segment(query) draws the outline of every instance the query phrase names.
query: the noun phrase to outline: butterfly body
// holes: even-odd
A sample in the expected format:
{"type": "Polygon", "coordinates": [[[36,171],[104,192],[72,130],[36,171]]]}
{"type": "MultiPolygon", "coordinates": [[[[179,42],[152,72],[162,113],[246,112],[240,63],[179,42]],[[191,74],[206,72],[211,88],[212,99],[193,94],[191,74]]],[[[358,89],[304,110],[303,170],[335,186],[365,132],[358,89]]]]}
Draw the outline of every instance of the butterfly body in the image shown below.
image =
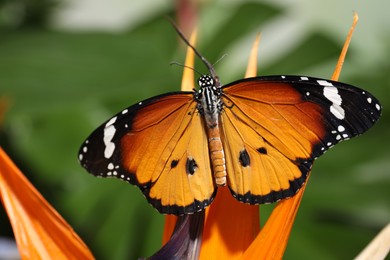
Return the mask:
{"type": "Polygon", "coordinates": [[[225,156],[222,143],[219,125],[220,119],[220,115],[222,111],[223,103],[221,99],[222,92],[221,90],[221,86],[216,85],[217,82],[210,75],[204,75],[197,81],[200,88],[199,91],[194,93],[195,99],[197,102],[197,108],[199,113],[203,116],[207,133],[209,148],[209,153],[216,185],[221,186],[225,186],[227,173],[226,172],[225,156]]]}

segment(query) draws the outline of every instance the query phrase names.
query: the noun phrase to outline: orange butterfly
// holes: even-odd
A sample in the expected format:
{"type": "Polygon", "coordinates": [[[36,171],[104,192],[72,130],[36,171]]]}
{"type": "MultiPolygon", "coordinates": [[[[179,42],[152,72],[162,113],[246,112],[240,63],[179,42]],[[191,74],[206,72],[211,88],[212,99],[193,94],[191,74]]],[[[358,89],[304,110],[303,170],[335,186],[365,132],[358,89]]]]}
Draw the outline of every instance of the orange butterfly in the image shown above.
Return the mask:
{"type": "Polygon", "coordinates": [[[198,80],[199,90],[192,92],[175,92],[159,95],[140,102],[121,111],[98,128],[89,136],[80,149],[79,159],[83,167],[96,176],[105,177],[116,177],[138,186],[152,206],[162,213],[179,215],[192,213],[202,210],[212,202],[219,187],[227,184],[233,196],[239,201],[251,204],[270,203],[293,196],[301,187],[305,181],[315,159],[339,142],[361,134],[370,128],[380,118],[381,108],[379,101],[369,93],[353,86],[333,81],[303,76],[269,76],[244,79],[222,86],[213,67],[179,32],[179,34],[203,61],[209,70],[209,75],[204,75],[198,80]]]}

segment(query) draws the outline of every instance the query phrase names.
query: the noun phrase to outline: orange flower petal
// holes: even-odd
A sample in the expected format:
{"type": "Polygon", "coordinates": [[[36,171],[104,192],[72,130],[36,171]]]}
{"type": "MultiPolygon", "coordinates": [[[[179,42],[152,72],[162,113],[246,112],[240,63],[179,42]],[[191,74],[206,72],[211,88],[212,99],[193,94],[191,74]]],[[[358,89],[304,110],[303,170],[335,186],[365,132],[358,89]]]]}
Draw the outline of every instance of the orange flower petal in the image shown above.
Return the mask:
{"type": "Polygon", "coordinates": [[[337,81],[339,78],[342,68],[348,49],[352,36],[354,30],[357,24],[358,20],[358,16],[356,12],[354,12],[353,21],[352,25],[349,31],[345,42],[342,50],[339,57],[338,61],[336,65],[335,70],[331,78],[333,80],[337,81]]]}
{"type": "Polygon", "coordinates": [[[258,259],[282,259],[295,218],[301,200],[306,186],[307,181],[299,192],[294,196],[292,198],[280,201],[273,210],[265,225],[262,229],[257,237],[242,257],[242,259],[253,259],[254,257],[258,259]]]}
{"type": "Polygon", "coordinates": [[[95,259],[87,247],[65,220],[54,210],[42,196],[25,177],[0,147],[0,193],[2,201],[10,220],[15,236],[19,251],[23,259],[95,259]]]}
{"type": "Polygon", "coordinates": [[[166,215],[165,217],[165,221],[163,234],[162,245],[165,245],[170,239],[174,230],[177,220],[178,217],[173,215],[166,215]]]}
{"type": "Polygon", "coordinates": [[[258,34],[252,46],[251,52],[249,58],[247,68],[245,75],[245,78],[254,77],[257,75],[257,66],[258,60],[257,62],[258,52],[258,48],[260,41],[260,34],[258,34]]]}
{"type": "MultiPolygon", "coordinates": [[[[186,55],[185,66],[183,70],[183,72],[181,88],[182,91],[191,91],[195,88],[194,81],[194,71],[195,70],[189,69],[194,67],[195,59],[195,54],[193,50],[189,47],[187,47],[187,51],[186,55]]],[[[191,35],[190,39],[189,41],[192,46],[196,46],[197,36],[197,28],[195,28],[191,35]]]]}
{"type": "Polygon", "coordinates": [[[241,203],[234,199],[229,190],[225,187],[220,187],[218,191],[216,198],[209,208],[206,209],[205,224],[203,233],[202,244],[200,255],[200,259],[237,259],[242,255],[252,242],[260,230],[260,224],[259,207],[241,203]]]}

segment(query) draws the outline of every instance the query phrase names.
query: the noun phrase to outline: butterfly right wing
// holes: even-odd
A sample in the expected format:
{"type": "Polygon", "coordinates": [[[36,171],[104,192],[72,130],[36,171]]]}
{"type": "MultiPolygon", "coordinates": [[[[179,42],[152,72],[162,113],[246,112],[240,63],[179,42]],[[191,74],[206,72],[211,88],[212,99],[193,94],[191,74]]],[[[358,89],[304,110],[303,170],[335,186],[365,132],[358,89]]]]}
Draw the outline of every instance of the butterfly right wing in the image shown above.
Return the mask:
{"type": "Polygon", "coordinates": [[[145,100],[122,111],[108,121],[93,132],[80,149],[79,158],[83,167],[96,176],[107,177],[116,177],[138,186],[148,200],[160,213],[180,215],[199,211],[209,205],[213,199],[216,191],[212,177],[209,158],[207,138],[201,117],[196,108],[192,92],[178,92],[158,96],[145,100]]]}
{"type": "Polygon", "coordinates": [[[221,116],[222,133],[226,158],[226,164],[228,179],[228,185],[233,195],[240,201],[251,204],[270,203],[293,196],[305,182],[314,160],[336,144],[340,142],[362,134],[375,124],[381,114],[381,107],[379,101],[368,92],[347,84],[323,79],[300,76],[267,76],[244,79],[224,86],[223,91],[224,110],[221,116]]]}

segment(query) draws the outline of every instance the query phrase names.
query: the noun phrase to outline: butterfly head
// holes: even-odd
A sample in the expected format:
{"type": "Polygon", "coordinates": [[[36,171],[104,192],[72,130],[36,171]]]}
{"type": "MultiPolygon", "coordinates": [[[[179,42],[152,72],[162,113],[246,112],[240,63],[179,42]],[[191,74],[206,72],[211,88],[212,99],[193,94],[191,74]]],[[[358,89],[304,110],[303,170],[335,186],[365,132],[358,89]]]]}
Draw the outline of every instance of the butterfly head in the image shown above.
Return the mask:
{"type": "Polygon", "coordinates": [[[208,75],[205,75],[201,76],[198,80],[198,84],[200,88],[213,87],[215,87],[215,81],[212,76],[208,75]]]}

